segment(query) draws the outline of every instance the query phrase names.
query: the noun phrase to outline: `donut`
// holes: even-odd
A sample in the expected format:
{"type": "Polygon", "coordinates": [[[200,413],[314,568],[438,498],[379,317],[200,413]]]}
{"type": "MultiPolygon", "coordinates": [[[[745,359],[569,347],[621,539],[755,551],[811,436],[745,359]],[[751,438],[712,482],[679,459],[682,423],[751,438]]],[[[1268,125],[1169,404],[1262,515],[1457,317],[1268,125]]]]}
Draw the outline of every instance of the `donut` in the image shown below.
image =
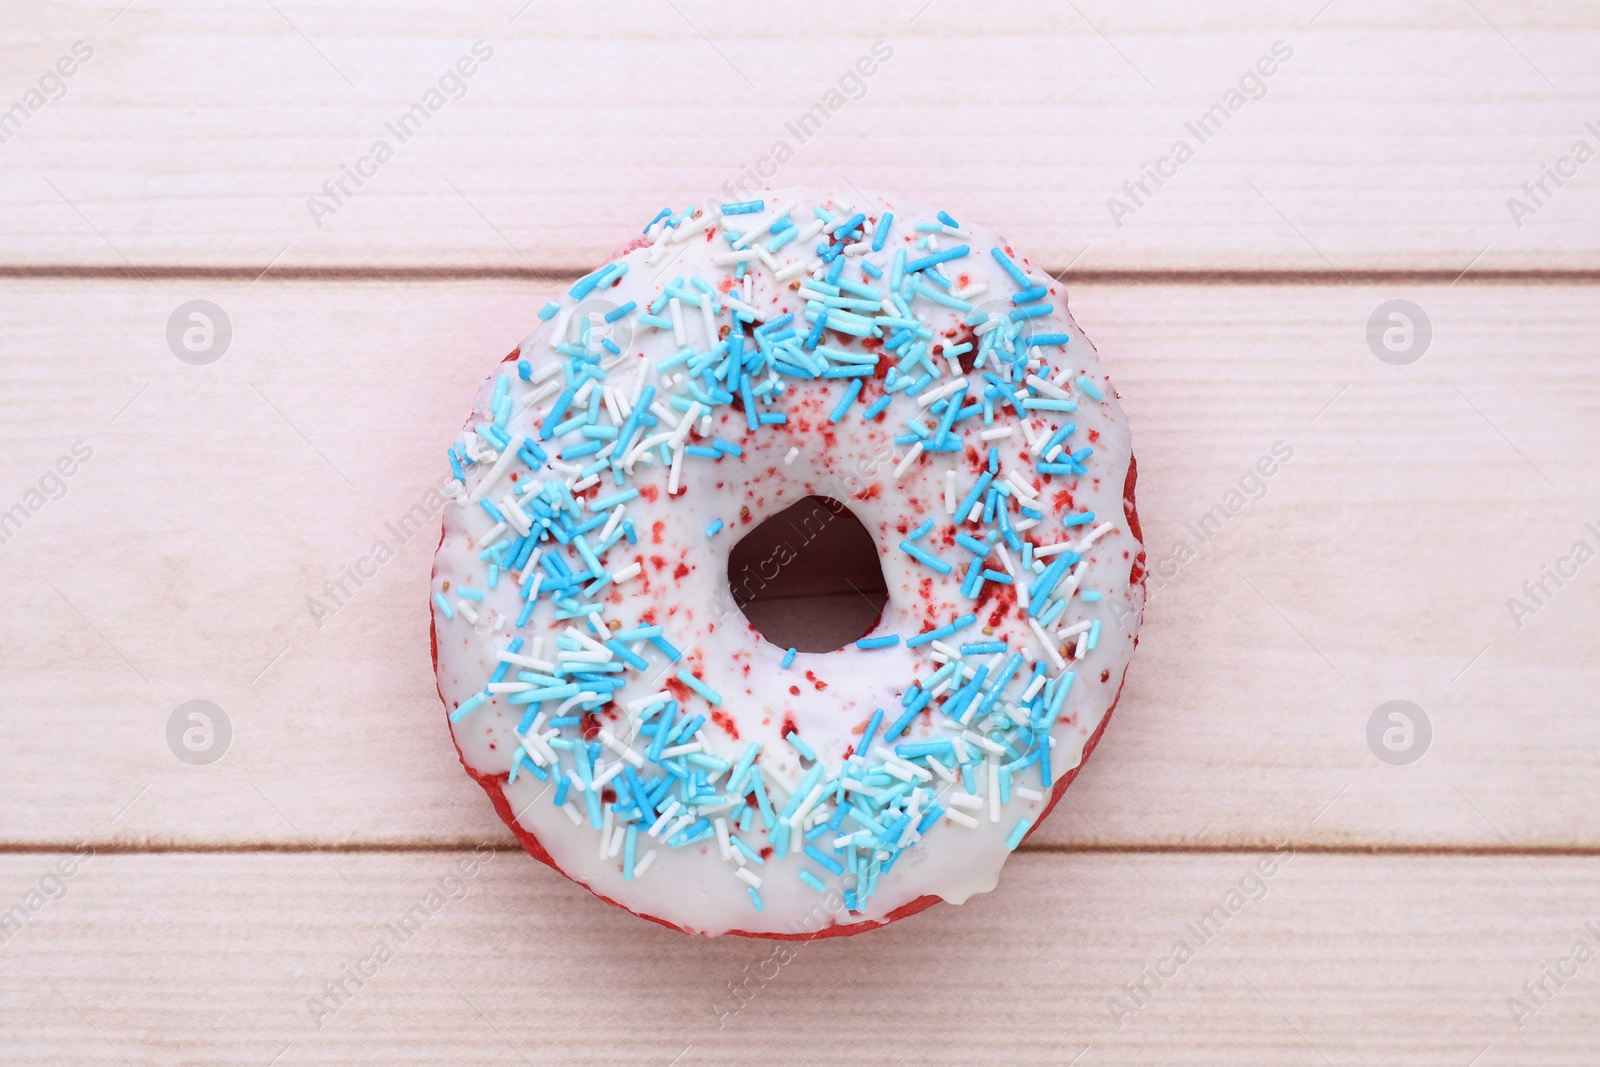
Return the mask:
{"type": "Polygon", "coordinates": [[[683,932],[793,939],[850,934],[995,888],[1003,863],[1060,798],[1105,728],[1135,647],[1144,600],[1144,552],[1134,505],[1135,467],[1126,417],[1106,372],[1069,313],[1062,285],[985,228],[890,199],[795,188],[661,212],[614,256],[540,309],[536,327],[481,386],[466,425],[446,450],[452,475],[430,590],[436,679],[460,760],[528,852],[610,903],[683,932]],[[729,552],[769,518],[810,497],[853,515],[873,539],[887,599],[870,631],[840,648],[807,652],[773,643],[745,616],[730,585],[729,552]]]}

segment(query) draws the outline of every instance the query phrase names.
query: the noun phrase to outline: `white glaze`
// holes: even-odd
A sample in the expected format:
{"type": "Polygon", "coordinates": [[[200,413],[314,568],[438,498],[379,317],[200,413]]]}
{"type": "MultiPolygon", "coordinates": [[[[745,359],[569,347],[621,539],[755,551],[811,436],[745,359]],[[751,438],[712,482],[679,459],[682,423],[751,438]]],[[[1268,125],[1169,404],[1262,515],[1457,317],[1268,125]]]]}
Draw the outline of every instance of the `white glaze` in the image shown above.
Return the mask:
{"type": "MultiPolygon", "coordinates": [[[[604,618],[628,628],[652,617],[687,658],[675,666],[647,643],[648,679],[630,681],[600,717],[620,739],[634,736],[622,705],[657,690],[683,666],[720,692],[739,739],[712,721],[699,734],[722,759],[735,762],[750,741],[760,742],[763,774],[793,783],[810,767],[780,735],[786,717],[834,773],[876,707],[886,712],[877,747],[911,682],[934,671],[930,645],[909,649],[903,640],[975,608],[958,590],[972,554],[945,541],[944,472],[958,470],[958,495],[965,494],[981,468],[964,453],[927,453],[893,476],[908,451],[889,440],[920,407],[902,392],[870,425],[861,414],[883,385],[873,381],[837,426],[827,420],[848,381],[783,379],[788,390],[772,409],[788,412],[789,424],[748,430],[741,412],[723,404],[711,415],[711,434],[740,446],[743,456],[684,460],[681,495],[667,496],[668,470],[639,462],[625,484],[646,493],[625,506],[640,543],[618,542],[602,560],[613,574],[638,560],[642,575],[604,590],[604,618]],[[785,652],[757,634],[735,605],[728,586],[727,555],[737,540],[762,520],[810,494],[844,500],[878,543],[889,600],[875,633],[902,635],[895,647],[798,655],[790,669],[779,667],[785,652]],[[957,568],[944,578],[896,548],[903,535],[929,516],[939,525],[919,543],[957,568]],[[711,539],[703,531],[717,518],[727,527],[711,539]]],[[[836,923],[874,922],[926,894],[956,903],[994,887],[1018,819],[1036,819],[1048,801],[1013,797],[996,823],[984,807],[973,830],[941,818],[880,880],[862,912],[845,912],[836,893],[821,894],[795,877],[801,868],[838,883],[804,854],[775,856],[758,868],[764,909],[758,912],[714,838],[675,850],[640,834],[637,853],[659,853],[643,876],[624,882],[620,857],[601,859],[598,830],[571,822],[525,765],[504,792],[521,828],[536,837],[566,874],[629,909],[695,932],[797,933],[836,923]]],[[[1049,290],[1050,316],[1025,324],[1038,332],[1071,334],[1067,348],[1035,348],[1080,407],[1071,415],[1040,411],[1032,424],[1046,438],[1061,422],[1076,422],[1071,448],[1094,442],[1087,475],[1044,478],[1022,457],[1024,433],[982,442],[980,432],[1016,424],[1011,408],[999,408],[992,427],[970,417],[954,429],[981,458],[997,447],[1002,478],[1013,470],[1042,492],[1046,520],[1023,535],[1038,545],[1080,540],[1092,526],[1063,530],[1055,497],[1070,490],[1072,512],[1091,510],[1115,527],[1088,547],[1082,586],[1105,595],[1097,604],[1073,597],[1052,630],[1102,619],[1099,647],[1073,662],[1071,637],[1062,643],[1077,679],[1053,732],[1055,780],[1070,772],[1117,696],[1133,648],[1143,600],[1141,545],[1124,517],[1123,491],[1132,457],[1127,423],[1104,370],[1068,314],[1060,285],[1018,255],[1011,258],[1049,290]],[[1093,401],[1072,382],[1081,374],[1100,386],[1106,399],[1093,401]]],[[[487,626],[491,611],[511,620],[523,605],[514,575],[507,575],[475,608],[485,623],[446,618],[436,606],[439,690],[452,710],[481,690],[510,634],[545,635],[547,650],[567,622],[555,623],[546,597],[522,630],[487,626]]],[[[666,250],[638,247],[622,256],[629,273],[587,300],[647,308],[672,278],[700,276],[723,290],[734,268],[711,262],[730,248],[709,211],[684,224],[682,242],[658,223],[650,233],[666,250]]],[[[514,731],[525,708],[491,698],[452,727],[465,764],[479,776],[507,775],[518,742],[514,731]]],[[[446,512],[432,589],[486,588],[478,543],[495,523],[465,495],[446,512]]],[[[912,223],[933,220],[936,212],[883,200],[855,205],[808,189],[763,193],[767,207],[794,199],[794,220],[804,229],[816,204],[836,214],[866,212],[868,237],[882,210],[894,211],[896,224],[883,250],[866,256],[888,273],[895,248],[918,258],[912,223]]],[[[957,291],[985,282],[978,305],[1009,311],[1016,286],[988,252],[1005,241],[963,219],[963,237],[937,236],[940,248],[967,243],[972,253],[942,266],[957,291]]],[[[979,622],[947,642],[1002,640],[1031,657],[1045,656],[1035,635],[1010,600],[984,599],[979,622]]],[[[678,350],[672,330],[637,327],[604,381],[634,395],[640,361],[652,367],[678,350]]],[[[752,303],[765,319],[792,310],[804,338],[803,299],[758,260],[750,264],[752,303]]],[[[511,363],[513,411],[507,430],[536,440],[552,399],[525,404],[541,385],[517,380],[511,363]]],[[[535,371],[562,360],[548,342],[557,325],[570,337],[572,299],[563,296],[562,314],[538,327],[520,349],[535,371]]],[[[916,297],[912,307],[944,344],[963,330],[961,313],[916,297]]],[[[950,719],[936,710],[921,715],[897,743],[952,735],[950,719]]],[[[814,263],[817,240],[791,242],[772,255],[778,266],[814,263]]],[[[684,307],[686,341],[698,352],[708,348],[699,309],[684,307]]],[[[493,378],[480,389],[467,430],[491,418],[493,378]]],[[[470,446],[486,460],[466,471],[470,494],[495,465],[482,441],[470,446]]],[[[494,500],[531,475],[513,461],[489,495],[494,500]]],[[[711,714],[705,700],[690,692],[682,701],[689,714],[711,714]]],[[[862,353],[861,345],[830,331],[823,344],[862,353]]],[[[583,440],[575,431],[542,444],[549,453],[583,440]]],[[[768,842],[759,819],[744,839],[757,850],[768,842]]],[[[620,489],[607,471],[588,499],[620,489]]],[[[1017,784],[1040,789],[1036,767],[1018,773],[1017,784]]],[[[852,254],[845,277],[888,288],[863,277],[852,254]]],[[[670,385],[652,372],[644,380],[669,396],[670,385]]],[[[756,216],[729,216],[729,230],[756,216]]],[[[1005,696],[1013,700],[1023,687],[1015,679],[1005,696]]],[[[607,749],[597,770],[618,759],[607,749]]]]}

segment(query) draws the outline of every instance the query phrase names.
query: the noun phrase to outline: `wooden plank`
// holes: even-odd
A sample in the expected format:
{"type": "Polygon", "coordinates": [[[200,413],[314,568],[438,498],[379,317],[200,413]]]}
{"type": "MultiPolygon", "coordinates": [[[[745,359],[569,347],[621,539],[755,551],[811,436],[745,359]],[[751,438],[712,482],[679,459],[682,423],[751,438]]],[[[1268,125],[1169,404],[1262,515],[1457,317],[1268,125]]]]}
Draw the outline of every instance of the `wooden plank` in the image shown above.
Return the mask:
{"type": "Polygon", "coordinates": [[[1600,169],[1584,165],[1546,196],[1522,191],[1583,140],[1598,147],[1600,12],[1589,5],[1310,3],[1233,0],[1211,5],[1020,2],[971,12],[916,0],[881,8],[842,3],[727,13],[703,2],[462,11],[438,0],[359,8],[318,0],[274,5],[105,0],[73,6],[22,0],[0,28],[8,60],[0,102],[20,101],[80,39],[94,51],[54,101],[0,129],[0,265],[105,265],[586,267],[607,254],[661,207],[724,194],[748,171],[785,183],[850,183],[941,203],[997,225],[1048,267],[1087,270],[1407,270],[1600,269],[1600,169]],[[404,136],[389,130],[481,40],[490,56],[404,136]],[[1513,195],[1533,213],[1513,218],[1513,195]],[[1247,80],[1258,60],[1271,77],[1247,80]]]}
{"type": "MultiPolygon", "coordinates": [[[[1517,1026],[1507,1003],[1567,956],[1579,940],[1594,951],[1596,858],[1540,857],[1535,870],[1515,859],[1470,857],[1018,856],[994,893],[857,937],[807,944],[691,939],[607,907],[517,852],[458,869],[467,852],[397,855],[99,855],[82,864],[5,945],[0,997],[9,1063],[444,1064],[844,1062],[947,1064],[1368,1064],[1591,1064],[1600,1011],[1590,962],[1517,1026]],[[324,986],[343,980],[346,992],[334,1000],[324,986]],[[391,957],[371,962],[384,937],[391,957]],[[404,939],[385,926],[410,921],[404,939]]],[[[53,855],[0,856],[7,906],[48,877],[53,855]]]]}
{"type": "MultiPolygon", "coordinates": [[[[1506,604],[1600,521],[1596,337],[1600,312],[1592,287],[1371,287],[1085,286],[1073,290],[1074,311],[1108,358],[1134,423],[1153,589],[1141,647],[1119,710],[1092,764],[1038,840],[1047,845],[1250,847],[1283,840],[1314,846],[1600,848],[1593,642],[1600,604],[1593,568],[1583,568],[1518,628],[1506,604]],[[1428,310],[1434,339],[1420,363],[1388,366],[1367,349],[1366,322],[1379,303],[1402,294],[1428,310]],[[1365,740],[1372,712],[1394,698],[1417,702],[1432,720],[1432,749],[1410,767],[1380,763],[1365,740]],[[1249,477],[1275,446],[1293,450],[1265,480],[1249,477]]],[[[362,845],[508,840],[449,745],[428,662],[425,602],[433,535],[391,530],[424,496],[479,376],[516,341],[546,292],[523,284],[9,283],[2,290],[17,324],[0,339],[0,482],[9,508],[81,439],[94,454],[0,551],[11,607],[0,619],[0,652],[15,713],[0,719],[2,840],[362,845]],[[217,301],[232,319],[233,343],[221,361],[197,368],[172,356],[164,332],[174,307],[196,297],[217,301]],[[180,762],[165,734],[174,709],[196,698],[216,702],[232,722],[231,748],[209,767],[180,762]],[[396,556],[333,603],[325,590],[381,540],[396,556]]]]}

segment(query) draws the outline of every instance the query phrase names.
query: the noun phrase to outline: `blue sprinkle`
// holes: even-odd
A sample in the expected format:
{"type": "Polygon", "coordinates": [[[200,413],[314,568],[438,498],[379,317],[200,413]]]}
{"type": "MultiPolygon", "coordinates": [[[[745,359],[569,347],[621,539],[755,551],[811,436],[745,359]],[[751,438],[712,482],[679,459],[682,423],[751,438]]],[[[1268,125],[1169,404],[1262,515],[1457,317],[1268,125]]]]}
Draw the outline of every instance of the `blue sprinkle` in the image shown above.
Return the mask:
{"type": "Polygon", "coordinates": [[[750,897],[755,910],[759,912],[763,910],[763,904],[759,892],[752,886],[747,886],[747,891],[750,897]]]}
{"type": "Polygon", "coordinates": [[[454,618],[455,614],[454,610],[450,605],[442,593],[434,593],[434,599],[436,604],[447,620],[454,618]]]}
{"type": "Polygon", "coordinates": [[[960,224],[945,211],[942,210],[938,212],[936,217],[944,224],[954,229],[960,229],[960,224]]]}
{"type": "Polygon", "coordinates": [[[889,395],[884,395],[867,407],[863,414],[863,421],[870,421],[874,419],[888,407],[893,397],[889,395]]]}
{"type": "Polygon", "coordinates": [[[780,666],[785,669],[789,668],[793,663],[797,653],[797,649],[790,646],[787,650],[781,662],[780,666]]]}
{"type": "Polygon", "coordinates": [[[1051,333],[1049,334],[1033,334],[1024,339],[1026,347],[1037,347],[1047,345],[1055,345],[1066,346],[1070,341],[1070,335],[1062,333],[1051,333]]]}
{"type": "Polygon", "coordinates": [[[1007,850],[1015,850],[1026,835],[1031,826],[1031,819],[1023,818],[1016,825],[1007,839],[1007,850]]]}
{"type": "Polygon", "coordinates": [[[849,385],[843,395],[830,414],[830,422],[835,423],[840,422],[860,393],[862,388],[862,382],[859,377],[851,379],[849,385]]]}
{"type": "Polygon", "coordinates": [[[1085,376],[1080,376],[1076,379],[1076,383],[1085,394],[1098,401],[1104,400],[1104,394],[1098,386],[1091,380],[1085,376]]]}
{"type": "Polygon", "coordinates": [[[707,526],[705,532],[706,537],[711,537],[715,535],[723,529],[725,524],[722,519],[717,519],[707,526]]]}
{"type": "Polygon", "coordinates": [[[554,317],[560,311],[560,305],[555,302],[551,301],[545,304],[538,313],[538,316],[541,321],[548,321],[554,317]]]}
{"type": "Polygon", "coordinates": [[[840,876],[844,874],[844,867],[814,846],[808,845],[803,850],[806,855],[835,875],[840,876]]]}
{"type": "Polygon", "coordinates": [[[676,675],[679,680],[688,686],[714,706],[720,705],[723,699],[721,695],[712,689],[696,676],[690,672],[683,670],[679,670],[676,675]]]}
{"type": "Polygon", "coordinates": [[[636,309],[637,305],[635,301],[630,301],[620,307],[614,309],[604,315],[604,321],[608,323],[614,322],[618,319],[623,317],[636,309]]]}
{"type": "Polygon", "coordinates": [[[1102,627],[1102,623],[1100,619],[1096,619],[1091,622],[1087,638],[1086,647],[1088,651],[1093,651],[1097,646],[1102,627]]]}
{"type": "Polygon", "coordinates": [[[934,525],[934,520],[930,518],[926,520],[907,535],[907,539],[913,542],[919,540],[924,536],[931,531],[934,525]]]}
{"type": "Polygon", "coordinates": [[[881,251],[892,223],[893,213],[886,212],[880,219],[874,231],[870,249],[875,252],[881,251]]]}
{"type": "Polygon", "coordinates": [[[803,869],[797,872],[797,877],[808,886],[821,894],[826,891],[825,884],[808,870],[803,869]]]}
{"type": "Polygon", "coordinates": [[[1088,590],[1080,589],[1077,594],[1079,598],[1086,602],[1100,602],[1103,598],[1103,594],[1095,590],[1088,590]]]}
{"type": "Polygon", "coordinates": [[[900,639],[898,634],[889,634],[876,637],[868,637],[859,639],[856,643],[856,647],[866,650],[888,647],[898,644],[900,639]]]}
{"type": "Polygon", "coordinates": [[[900,549],[930,568],[942,575],[949,575],[953,569],[951,565],[937,558],[909,541],[902,541],[899,545],[900,549]]]}
{"type": "Polygon", "coordinates": [[[958,647],[962,655],[981,655],[1004,652],[1008,646],[1002,641],[989,641],[963,644],[958,647]]]}
{"type": "Polygon", "coordinates": [[[1064,527],[1073,527],[1094,522],[1095,514],[1092,510],[1074,515],[1070,515],[1063,518],[1062,523],[1064,527]]]}
{"type": "Polygon", "coordinates": [[[1020,305],[1041,299],[1048,294],[1047,286],[1037,285],[1013,294],[1011,298],[1014,304],[1020,305]]]}
{"type": "Polygon", "coordinates": [[[786,736],[785,740],[804,758],[814,763],[818,761],[816,753],[800,737],[797,732],[791,731],[786,736]]]}
{"type": "Polygon", "coordinates": [[[882,709],[875,709],[873,714],[869,721],[857,751],[863,753],[869,748],[876,733],[882,721],[883,713],[882,709]]]}
{"type": "Polygon", "coordinates": [[[477,602],[483,601],[483,593],[473,588],[458,585],[456,590],[459,596],[477,602]]]}
{"type": "Polygon", "coordinates": [[[764,200],[753,200],[720,204],[719,209],[723,215],[734,215],[755,213],[764,209],[764,200]]]}
{"type": "Polygon", "coordinates": [[[465,700],[450,716],[450,720],[453,724],[459,722],[488,699],[487,694],[480,692],[465,700]]]}

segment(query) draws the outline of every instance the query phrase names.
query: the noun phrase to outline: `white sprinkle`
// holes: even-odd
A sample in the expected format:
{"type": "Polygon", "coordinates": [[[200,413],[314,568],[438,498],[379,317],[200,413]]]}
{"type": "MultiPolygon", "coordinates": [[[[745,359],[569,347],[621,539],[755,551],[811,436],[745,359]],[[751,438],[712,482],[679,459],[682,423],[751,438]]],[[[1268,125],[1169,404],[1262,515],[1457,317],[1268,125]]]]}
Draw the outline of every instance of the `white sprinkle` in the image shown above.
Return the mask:
{"type": "Polygon", "coordinates": [[[987,442],[991,442],[1010,438],[1013,434],[1014,430],[1014,426],[1007,426],[1003,427],[997,427],[980,433],[980,440],[987,442]]]}
{"type": "Polygon", "coordinates": [[[934,773],[944,781],[948,783],[955,780],[954,774],[940,759],[935,758],[929,760],[928,766],[934,773]]]}
{"type": "Polygon", "coordinates": [[[576,827],[583,825],[583,817],[570,799],[562,805],[562,809],[573,823],[576,827]]]}
{"type": "Polygon", "coordinates": [[[1081,554],[1085,549],[1101,537],[1115,529],[1114,524],[1110,522],[1102,522],[1080,541],[1076,550],[1081,554]]]}
{"type": "Polygon", "coordinates": [[[611,575],[614,584],[621,585],[640,575],[642,571],[642,564],[636,560],[634,563],[611,575]]]}
{"type": "Polygon", "coordinates": [[[652,849],[646,852],[644,857],[637,862],[634,868],[634,878],[640,877],[651,864],[657,856],[657,850],[652,849]]]}
{"type": "MultiPolygon", "coordinates": [[[[607,541],[620,523],[626,504],[619,504],[613,509],[607,522],[602,529],[599,540],[603,543],[607,541]]],[[[613,574],[613,580],[619,580],[613,574]]]]}
{"type": "Polygon", "coordinates": [[[614,805],[608,804],[604,808],[604,813],[599,837],[598,852],[598,858],[603,859],[607,858],[611,835],[615,822],[615,816],[614,805]]]}
{"type": "Polygon", "coordinates": [[[678,494],[680,486],[682,465],[685,453],[683,445],[679,443],[673,451],[673,457],[669,473],[668,490],[668,496],[674,496],[678,494]]]}
{"type": "Polygon", "coordinates": [[[723,859],[731,861],[734,850],[731,843],[726,820],[719,816],[714,823],[720,853],[723,859]]]}
{"type": "Polygon", "coordinates": [[[677,799],[673,799],[667,808],[663,810],[660,816],[647,832],[650,837],[657,838],[662,830],[680,809],[681,805],[677,799]]]}
{"type": "Polygon", "coordinates": [[[506,472],[512,462],[518,458],[517,454],[527,439],[524,435],[519,434],[512,437],[509,445],[501,453],[483,479],[473,491],[469,499],[474,503],[480,501],[506,472]]]}
{"type": "Polygon", "coordinates": [[[1019,702],[1024,704],[1030,701],[1046,683],[1046,676],[1042,674],[1036,676],[1021,696],[1019,702]]]}
{"type": "Polygon", "coordinates": [[[1035,618],[1029,617],[1028,623],[1035,636],[1040,643],[1052,665],[1058,671],[1064,670],[1066,665],[1056,648],[1056,643],[1051,640],[1035,618]]]}
{"type": "Polygon", "coordinates": [[[477,614],[465,600],[458,598],[456,602],[457,611],[473,625],[477,625],[481,618],[477,614]]]}
{"type": "Polygon", "coordinates": [[[897,465],[894,471],[894,478],[898,481],[921,455],[923,451],[923,443],[919,441],[911,447],[907,454],[897,465]]]}
{"type": "Polygon", "coordinates": [[[623,846],[626,835],[626,827],[618,825],[615,829],[608,848],[606,852],[606,858],[615,858],[620,852],[623,846]]]}
{"type": "Polygon", "coordinates": [[[806,269],[806,264],[802,262],[797,262],[789,265],[781,269],[774,272],[776,280],[780,282],[786,282],[804,273],[806,269]]]}
{"type": "Polygon", "coordinates": [[[681,302],[679,298],[673,297],[669,302],[670,314],[675,344],[681,347],[687,344],[686,334],[684,329],[681,302]]]}
{"type": "Polygon", "coordinates": [[[1013,785],[1013,792],[1024,799],[1032,801],[1039,801],[1043,799],[1042,793],[1029,787],[1018,785],[1013,785]]]}
{"type": "Polygon", "coordinates": [[[731,266],[750,261],[756,258],[756,253],[749,249],[718,254],[712,257],[712,264],[719,266],[731,266]]]}
{"type": "MultiPolygon", "coordinates": [[[[556,316],[552,330],[550,334],[548,343],[552,350],[557,350],[558,346],[565,342],[568,327],[573,308],[563,307],[556,316]]],[[[560,363],[552,365],[559,367],[560,363]]]]}
{"type": "Polygon", "coordinates": [[[954,808],[947,808],[944,812],[944,818],[973,830],[978,827],[979,822],[971,816],[954,808]]]}
{"type": "Polygon", "coordinates": [[[528,691],[534,688],[533,683],[523,682],[502,682],[496,683],[492,682],[486,687],[490,693],[508,693],[528,691]]]}
{"type": "Polygon", "coordinates": [[[761,878],[752,871],[745,867],[740,867],[735,870],[735,875],[747,883],[753,888],[759,889],[762,882],[761,878]]]}
{"type": "Polygon", "coordinates": [[[684,744],[670,747],[662,751],[662,758],[674,758],[678,756],[704,751],[704,745],[698,739],[684,744]]]}
{"type": "Polygon", "coordinates": [[[1071,400],[1071,396],[1051,382],[1030,374],[1025,379],[1026,383],[1032,385],[1042,394],[1050,398],[1062,400],[1071,400]]]}
{"type": "Polygon", "coordinates": [[[1073,543],[1069,541],[1065,541],[1034,548],[1033,556],[1037,560],[1047,558],[1073,548],[1073,543]]]}
{"type": "Polygon", "coordinates": [[[946,471],[944,478],[944,501],[946,515],[954,515],[958,504],[958,499],[956,491],[956,473],[953,469],[946,471]]]}
{"type": "Polygon", "coordinates": [[[987,282],[978,281],[952,294],[958,299],[969,301],[978,296],[986,294],[990,290],[987,282]]]}
{"type": "Polygon", "coordinates": [[[984,800],[977,796],[963,791],[950,794],[948,800],[950,804],[970,810],[981,810],[984,805],[984,800]]]}
{"type": "Polygon", "coordinates": [[[800,451],[797,446],[792,446],[786,454],[784,460],[785,465],[792,465],[798,456],[800,451]]]}
{"type": "Polygon", "coordinates": [[[732,244],[733,249],[741,249],[747,247],[757,238],[765,234],[772,224],[792,213],[798,205],[798,200],[790,199],[768,214],[762,216],[750,224],[732,244]]]}
{"type": "Polygon", "coordinates": [[[1087,631],[1079,635],[1077,644],[1074,649],[1074,659],[1081,659],[1086,653],[1088,636],[1087,631]]]}
{"type": "Polygon", "coordinates": [[[643,757],[635,750],[619,741],[608,729],[602,727],[599,732],[601,742],[624,759],[631,765],[637,769],[642,768],[644,761],[643,757]]]}
{"type": "Polygon", "coordinates": [[[504,522],[497,522],[480,540],[477,546],[480,550],[488,548],[495,544],[508,528],[504,522]]]}
{"type": "Polygon", "coordinates": [[[964,375],[934,390],[921,393],[916,398],[918,405],[923,408],[927,408],[938,400],[950,395],[969,385],[968,379],[964,375]]]}

